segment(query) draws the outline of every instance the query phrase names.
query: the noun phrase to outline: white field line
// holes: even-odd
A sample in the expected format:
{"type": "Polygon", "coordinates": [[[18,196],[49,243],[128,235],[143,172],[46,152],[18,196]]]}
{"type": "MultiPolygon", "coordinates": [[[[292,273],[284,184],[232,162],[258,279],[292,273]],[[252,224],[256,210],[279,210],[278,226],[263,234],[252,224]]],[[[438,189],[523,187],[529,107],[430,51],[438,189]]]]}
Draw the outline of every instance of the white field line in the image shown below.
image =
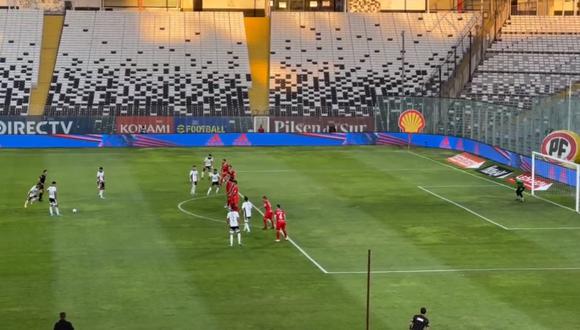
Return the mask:
{"type": "MultiPolygon", "coordinates": [[[[289,173],[298,172],[297,170],[291,169],[265,169],[261,170],[242,170],[236,171],[239,173],[289,173]]],[[[396,172],[435,172],[442,171],[438,169],[420,168],[412,169],[414,168],[396,168],[392,169],[384,169],[385,171],[396,172]]],[[[352,173],[354,170],[334,170],[332,169],[324,170],[313,170],[301,171],[299,172],[316,173],[352,173]]]]}
{"type": "MultiPolygon", "coordinates": [[[[417,157],[425,159],[435,163],[452,169],[468,175],[472,176],[481,180],[487,181],[495,184],[501,186],[508,188],[512,190],[516,190],[513,187],[496,181],[462,170],[458,168],[438,161],[411,151],[407,152],[417,157]]],[[[562,205],[537,195],[532,195],[527,192],[525,193],[538,199],[549,203],[559,207],[576,213],[575,209],[562,205]]]]}
{"type": "Polygon", "coordinates": [[[510,230],[509,228],[490,219],[464,206],[460,204],[442,196],[427,189],[421,186],[416,186],[420,189],[438,198],[456,206],[482,219],[487,222],[495,225],[505,230],[510,230]]]}
{"type": "MultiPolygon", "coordinates": [[[[321,271],[325,274],[326,274],[330,273],[313,258],[303,249],[295,242],[292,238],[288,237],[288,241],[297,249],[313,264],[321,271]]],[[[253,205],[255,210],[264,217],[264,213],[258,208],[254,205],[253,205]]],[[[239,194],[242,198],[245,196],[240,193],[239,194]]]]}
{"type": "Polygon", "coordinates": [[[468,188],[473,187],[473,188],[480,187],[499,187],[496,185],[485,184],[480,185],[474,184],[458,184],[456,185],[434,185],[424,186],[424,185],[421,187],[428,188],[459,188],[464,187],[468,188]]]}
{"type": "Polygon", "coordinates": [[[211,196],[207,196],[201,197],[188,199],[181,202],[177,205],[178,209],[182,212],[198,218],[214,222],[223,223],[227,220],[221,220],[197,214],[184,209],[182,206],[187,203],[192,201],[210,198],[217,196],[218,195],[209,195],[211,196]]]}
{"type": "Polygon", "coordinates": [[[580,230],[580,227],[510,227],[509,230],[516,231],[526,231],[541,230],[580,230]]]}
{"type": "MultiPolygon", "coordinates": [[[[429,190],[423,186],[416,186],[420,189],[434,196],[450,203],[465,210],[466,211],[480,218],[501,228],[505,230],[514,231],[528,231],[557,230],[580,230],[580,227],[525,227],[507,227],[484,216],[458,203],[442,196],[434,192],[429,190]]],[[[441,188],[454,187],[456,186],[428,186],[431,188],[441,188]]]]}
{"type": "MultiPolygon", "coordinates": [[[[370,272],[373,274],[406,274],[429,273],[456,273],[479,272],[525,272],[548,271],[580,271],[580,267],[531,267],[527,268],[480,268],[436,269],[426,269],[404,270],[374,270],[370,272]]],[[[368,273],[365,271],[340,271],[334,272],[332,271],[327,274],[336,275],[346,275],[351,274],[358,275],[368,273]]]]}

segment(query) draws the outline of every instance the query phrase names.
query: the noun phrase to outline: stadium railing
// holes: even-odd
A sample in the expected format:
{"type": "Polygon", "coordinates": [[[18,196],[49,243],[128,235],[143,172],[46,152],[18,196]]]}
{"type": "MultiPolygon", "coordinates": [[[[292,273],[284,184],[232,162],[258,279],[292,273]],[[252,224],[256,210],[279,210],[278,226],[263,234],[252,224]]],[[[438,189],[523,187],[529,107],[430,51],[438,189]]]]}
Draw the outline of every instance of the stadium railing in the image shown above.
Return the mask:
{"type": "Polygon", "coordinates": [[[272,108],[270,114],[250,116],[216,116],[168,116],[154,115],[146,111],[133,111],[135,116],[118,115],[100,116],[89,116],[89,111],[72,112],[63,111],[57,116],[0,116],[0,134],[127,134],[150,133],[238,133],[256,132],[317,133],[335,132],[339,133],[356,132],[400,132],[399,117],[404,110],[414,109],[422,113],[425,120],[423,133],[465,137],[526,155],[538,150],[544,137],[551,131],[565,129],[580,132],[580,97],[575,90],[567,95],[556,95],[536,100],[531,110],[473,100],[419,97],[400,98],[396,97],[380,98],[375,106],[369,106],[362,109],[347,109],[327,111],[321,111],[310,109],[295,109],[296,111],[282,112],[272,108]]]}
{"type": "Polygon", "coordinates": [[[420,111],[426,119],[424,133],[449,135],[469,138],[475,140],[523,154],[530,155],[532,151],[538,150],[544,137],[551,131],[563,129],[574,131],[580,131],[580,96],[555,96],[537,100],[531,110],[525,110],[510,106],[463,99],[430,98],[414,97],[399,99],[385,99],[378,105],[379,109],[376,113],[376,129],[380,131],[397,131],[399,114],[406,110],[413,109],[420,111]]]}

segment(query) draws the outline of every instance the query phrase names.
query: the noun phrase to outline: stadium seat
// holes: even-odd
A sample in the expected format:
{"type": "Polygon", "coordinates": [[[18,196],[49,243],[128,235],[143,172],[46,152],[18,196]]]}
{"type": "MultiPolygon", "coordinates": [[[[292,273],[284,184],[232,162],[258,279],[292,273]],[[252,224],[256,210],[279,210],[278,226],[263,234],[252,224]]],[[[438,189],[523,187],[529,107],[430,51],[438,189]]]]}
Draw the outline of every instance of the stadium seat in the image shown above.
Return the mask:
{"type": "Polygon", "coordinates": [[[38,80],[43,24],[43,10],[22,9],[20,10],[0,10],[0,74],[2,78],[0,82],[0,115],[27,115],[28,111],[31,89],[36,87],[38,80]]]}
{"type": "Polygon", "coordinates": [[[198,116],[237,116],[250,115],[248,93],[251,83],[246,38],[242,13],[226,12],[132,12],[116,11],[110,12],[68,11],[67,13],[56,66],[47,102],[51,106],[48,115],[107,115],[198,116]]]}
{"type": "Polygon", "coordinates": [[[513,106],[523,109],[531,108],[535,97],[557,93],[567,89],[570,80],[575,81],[580,80],[580,17],[564,16],[512,16],[502,28],[500,36],[487,51],[486,58],[478,68],[471,82],[461,95],[466,98],[513,106]]]}
{"type": "MultiPolygon", "coordinates": [[[[382,98],[406,96],[439,96],[439,67],[445,63],[460,61],[467,48],[458,48],[458,43],[465,38],[480,20],[479,14],[438,13],[434,14],[418,13],[365,13],[291,12],[273,12],[271,21],[270,104],[271,113],[275,115],[334,116],[367,116],[382,98]]],[[[441,72],[444,81],[454,72],[446,69],[441,72]]]]}

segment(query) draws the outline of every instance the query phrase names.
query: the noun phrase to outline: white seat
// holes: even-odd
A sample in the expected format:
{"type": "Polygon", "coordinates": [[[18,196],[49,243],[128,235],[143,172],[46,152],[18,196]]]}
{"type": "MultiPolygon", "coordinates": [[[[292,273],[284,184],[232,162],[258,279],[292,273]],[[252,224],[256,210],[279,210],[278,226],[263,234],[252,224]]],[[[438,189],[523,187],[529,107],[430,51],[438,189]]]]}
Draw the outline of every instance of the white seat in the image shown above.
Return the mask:
{"type": "Polygon", "coordinates": [[[213,12],[84,12],[68,11],[48,103],[54,106],[54,112],[64,111],[70,107],[81,107],[96,115],[122,114],[181,115],[249,115],[248,91],[251,86],[248,55],[242,13],[213,12]]]}
{"type": "Polygon", "coordinates": [[[462,93],[463,97],[471,99],[484,100],[526,109],[531,108],[533,99],[545,95],[554,94],[566,89],[570,80],[575,81],[580,80],[580,56],[576,55],[580,52],[580,17],[566,16],[512,16],[502,28],[501,33],[497,41],[492,44],[487,53],[487,57],[477,69],[472,81],[462,93]]]}
{"type": "MultiPolygon", "coordinates": [[[[369,115],[371,109],[383,98],[407,95],[438,95],[439,84],[428,87],[429,81],[439,72],[434,69],[442,64],[461,38],[465,38],[479,18],[477,14],[342,13],[312,12],[273,12],[271,20],[270,99],[271,112],[276,115],[294,114],[313,115],[369,115]],[[400,52],[404,43],[405,53],[400,52]]],[[[443,78],[447,79],[451,74],[445,70],[443,78]]],[[[462,56],[465,49],[459,49],[458,57],[462,56]]]]}

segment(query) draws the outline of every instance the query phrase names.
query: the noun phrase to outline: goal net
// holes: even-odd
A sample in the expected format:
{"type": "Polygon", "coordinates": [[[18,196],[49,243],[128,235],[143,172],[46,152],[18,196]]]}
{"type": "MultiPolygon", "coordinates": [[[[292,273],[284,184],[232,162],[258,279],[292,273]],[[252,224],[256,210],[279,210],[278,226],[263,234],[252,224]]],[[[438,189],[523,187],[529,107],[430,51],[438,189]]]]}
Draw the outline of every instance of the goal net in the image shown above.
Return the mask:
{"type": "Polygon", "coordinates": [[[580,164],[560,159],[556,157],[535,152],[532,152],[532,168],[530,188],[532,195],[545,199],[557,204],[571,209],[580,212],[580,164]]]}

